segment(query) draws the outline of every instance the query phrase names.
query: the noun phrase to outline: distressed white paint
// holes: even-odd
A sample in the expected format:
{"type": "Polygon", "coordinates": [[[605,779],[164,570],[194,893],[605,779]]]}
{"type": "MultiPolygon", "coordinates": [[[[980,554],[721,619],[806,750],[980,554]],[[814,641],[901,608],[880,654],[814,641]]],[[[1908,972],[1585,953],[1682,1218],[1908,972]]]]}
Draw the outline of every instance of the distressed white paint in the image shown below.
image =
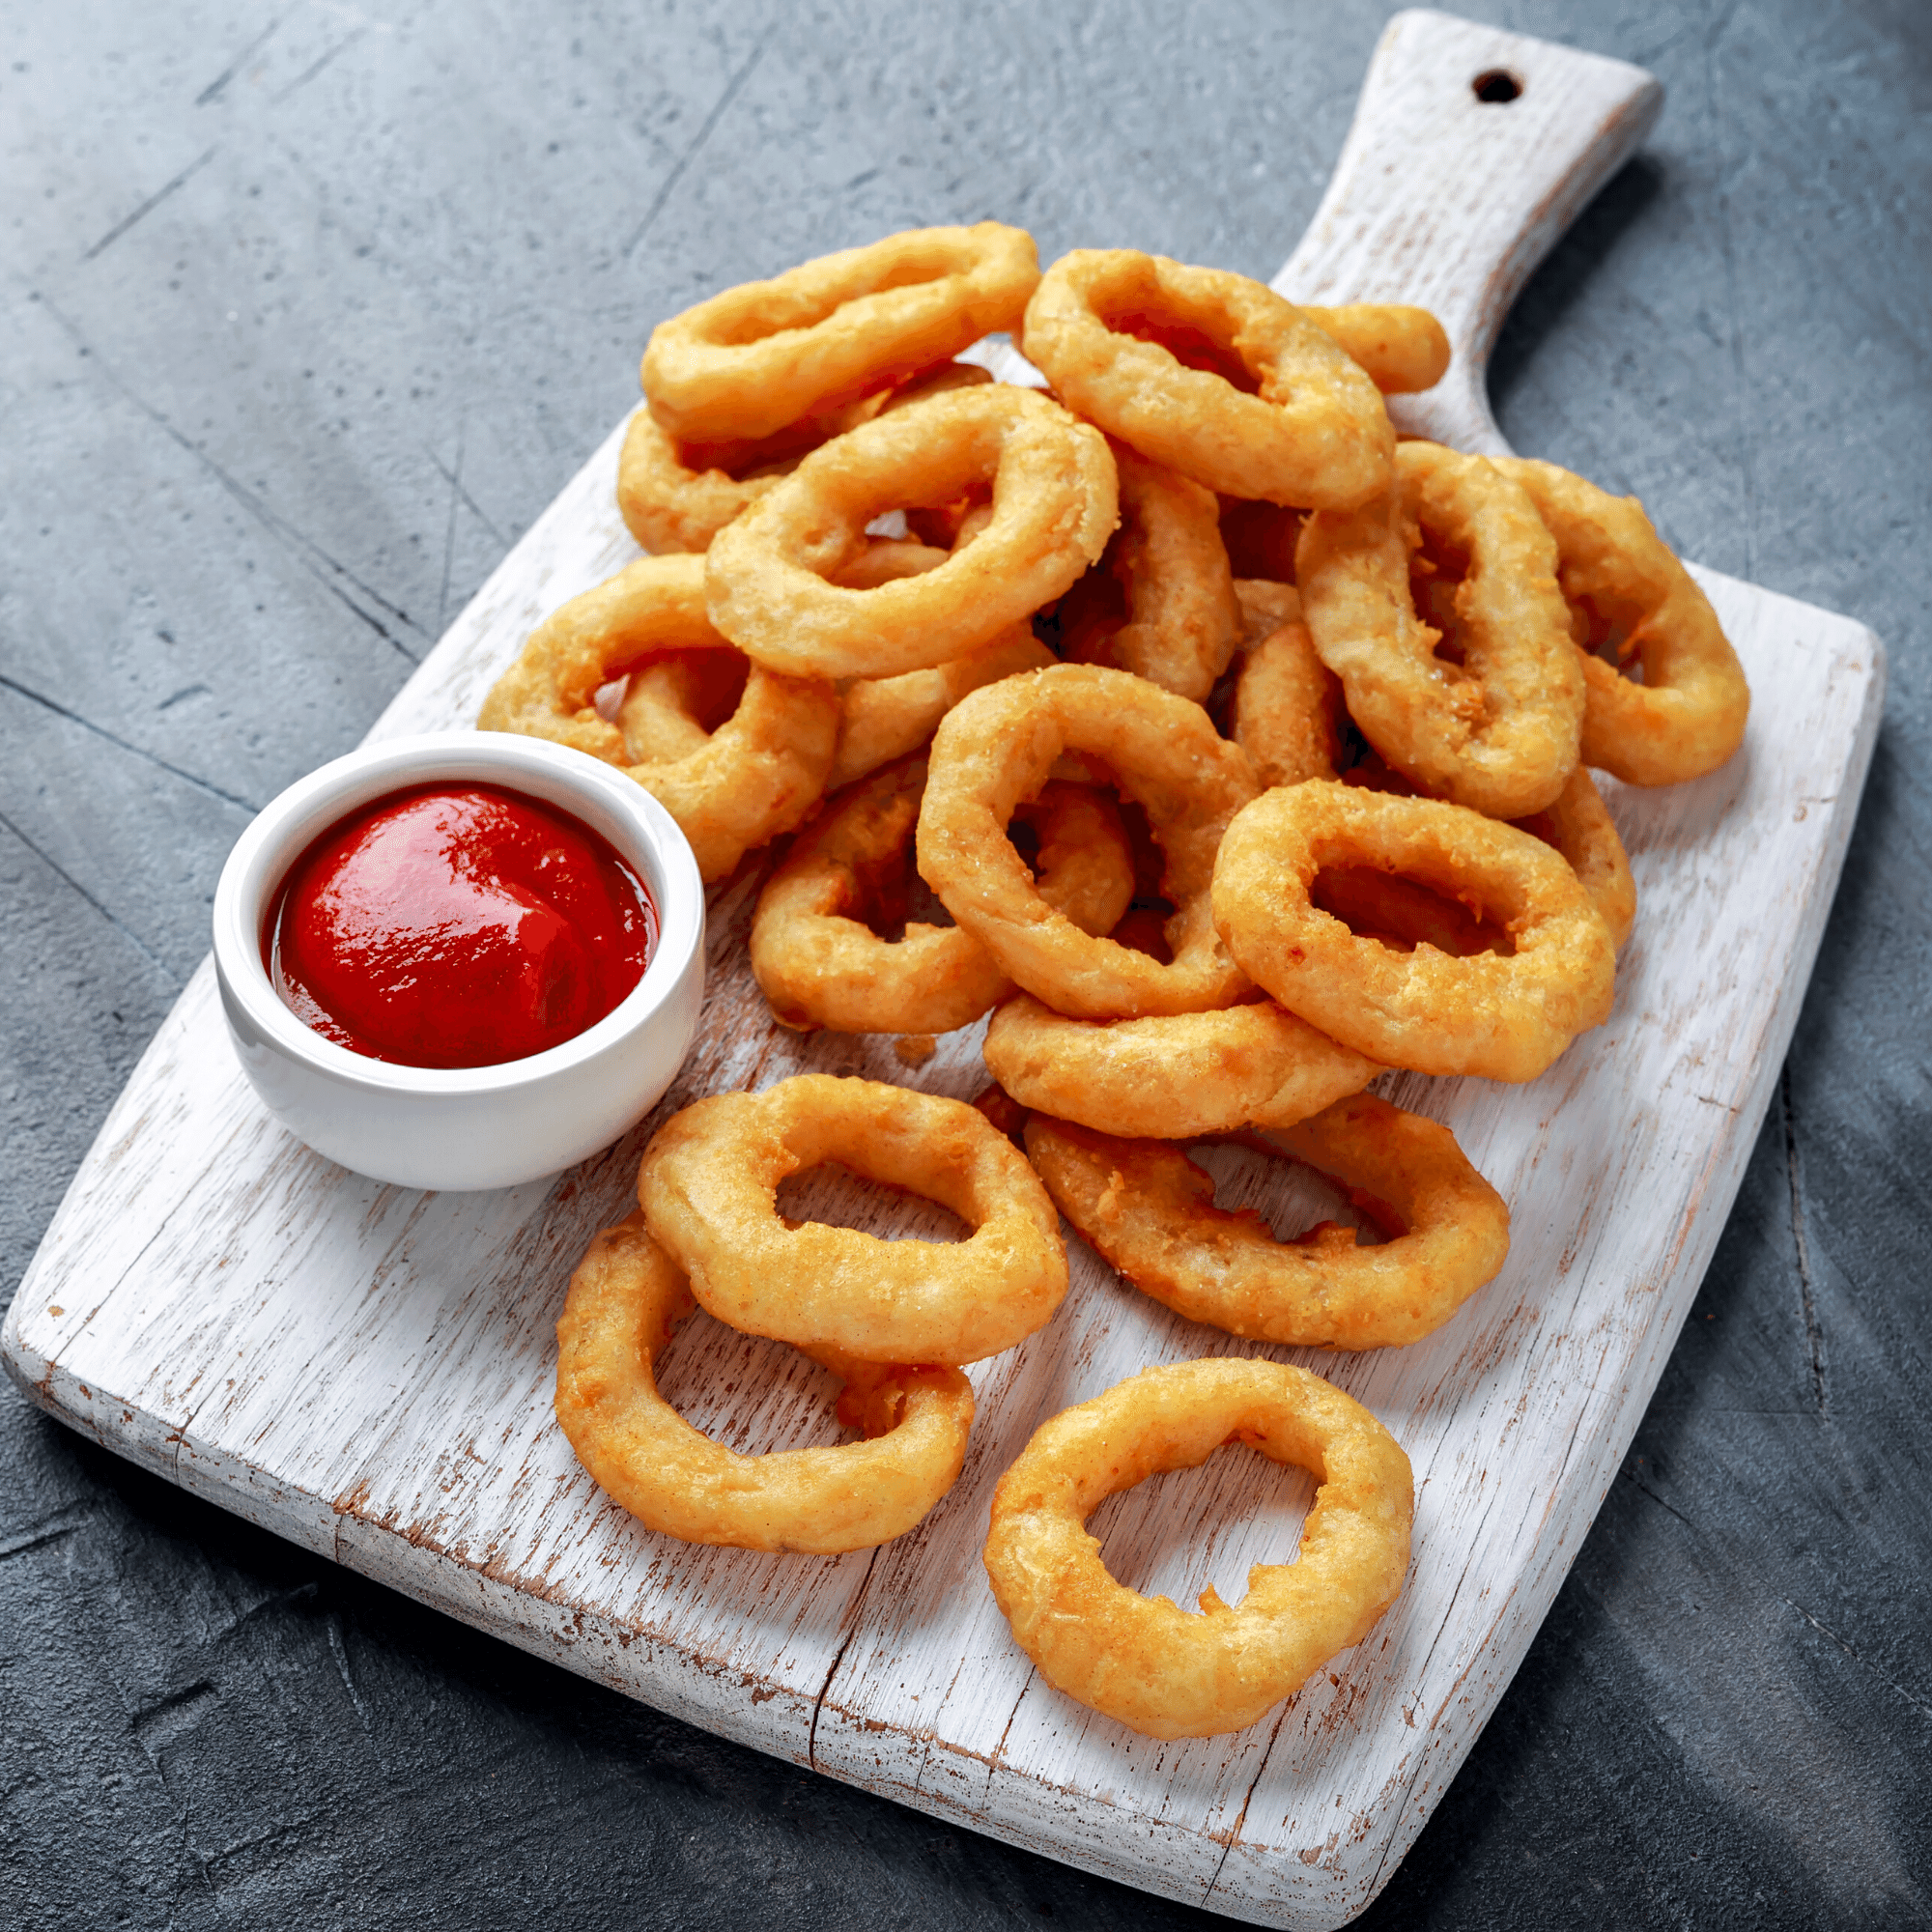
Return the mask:
{"type": "Polygon", "coordinates": [[[1487,454],[1509,452],[1488,406],[1485,373],[1501,321],[1534,269],[1596,192],[1634,153],[1662,108],[1662,84],[1641,69],[1419,9],[1395,15],[1378,44],[1329,187],[1299,245],[1272,284],[1292,299],[1313,303],[1381,301],[1420,303],[1437,314],[1456,351],[1450,372],[1426,397],[1394,399],[1391,410],[1400,431],[1487,454]],[[1470,83],[1485,73],[1508,74],[1522,91],[1506,105],[1480,101],[1470,83]]]}
{"type": "MultiPolygon", "coordinates": [[[[1074,1242],[1072,1293],[1050,1328],[974,1374],[981,1404],[963,1478],[923,1525],[881,1551],[830,1559],[696,1549],[647,1534],[589,1485],[552,1419],[553,1325],[570,1268],[594,1228],[625,1211],[645,1129],[557,1180],[487,1195],[419,1196],[349,1176],[294,1143],[263,1113],[231,1058],[207,966],[179,1001],[91,1151],[12,1307],[5,1363],[37,1402],[108,1446],[305,1546],[697,1724],[1123,1881],[1271,1925],[1333,1926],[1361,1909],[1397,1865],[1509,1681],[1571,1563],[1634,1430],[1723,1226],[1790,1034],[1839,869],[1878,722],[1884,658],[1861,625],[1703,572],[1755,693],[1746,749],[1702,782],[1648,794],[1606,783],[1642,895],[1612,1019],[1527,1088],[1399,1077],[1392,1095],[1447,1122],[1513,1207],[1513,1251],[1503,1274],[1435,1336],[1409,1350],[1350,1357],[1257,1349],[1170,1316],[1074,1242]],[[1372,1406],[1409,1450],[1419,1481],[1414,1567],[1395,1610],[1286,1710],[1235,1738],[1167,1745],[1135,1737],[1045,1688],[1011,1642],[978,1566],[990,1485],[1040,1419],[1150,1363],[1215,1352],[1262,1352],[1315,1365],[1372,1406]]],[[[1652,84],[1635,71],[1430,14],[1404,14],[1384,38],[1333,190],[1284,283],[1299,296],[1429,298],[1473,365],[1522,275],[1642,126],[1652,84]],[[1525,94],[1508,108],[1463,106],[1470,74],[1495,65],[1518,73],[1525,94]],[[1421,107],[1434,158],[1404,160],[1383,118],[1421,107]],[[1505,216],[1467,206],[1466,182],[1515,184],[1505,216]]],[[[376,735],[464,724],[538,617],[635,554],[611,503],[615,434],[498,570],[376,726],[376,735]]],[[[1309,1486],[1238,1449],[1112,1501],[1095,1520],[1124,1579],[1188,1601],[1210,1577],[1232,1602],[1251,1563],[1290,1552],[1309,1486]]],[[[751,877],[713,905],[711,998],[699,1048],[665,1105],[806,1069],[864,1072],[966,1097],[984,1082],[975,1027],[910,1074],[880,1038],[803,1037],[773,1027],[743,965],[751,877]]],[[[745,1341],[698,1316],[669,1355],[667,1387],[694,1419],[744,1448],[831,1439],[821,1372],[776,1345],[745,1341]]],[[[1249,1156],[1219,1156],[1225,1193],[1283,1212],[1308,1189],[1249,1156]]],[[[819,1202],[906,1234],[931,1224],[826,1183],[819,1202]]],[[[1496,447],[1476,381],[1439,422],[1496,447]]]]}

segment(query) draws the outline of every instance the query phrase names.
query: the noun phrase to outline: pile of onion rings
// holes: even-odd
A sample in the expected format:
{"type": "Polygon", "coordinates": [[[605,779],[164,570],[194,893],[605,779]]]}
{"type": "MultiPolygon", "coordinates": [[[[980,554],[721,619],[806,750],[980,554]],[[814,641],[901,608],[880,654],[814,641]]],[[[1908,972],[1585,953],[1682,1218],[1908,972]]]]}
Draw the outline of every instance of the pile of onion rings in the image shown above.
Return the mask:
{"type": "MultiPolygon", "coordinates": [[[[1743,741],[1749,693],[1707,599],[1636,505],[1548,465],[1397,441],[1382,395],[1430,388],[1448,366],[1448,338],[1422,309],[1300,307],[1243,276],[1125,250],[1074,251],[1041,271],[1030,236],[990,222],[899,234],[712,297],[655,329],[619,465],[619,507],[648,555],[552,613],[490,692],[480,724],[548,737],[620,766],[668,805],[711,880],[763,884],[748,943],[755,979],[783,1025],[897,1035],[908,1068],[980,1016],[994,1088],[974,1107],[896,1084],[811,1075],[696,1101],[658,1127],[639,1173],[639,1212],[597,1236],[572,1281],[559,1332],[557,1416],[588,1471],[654,1531],[764,1549],[849,1550],[900,1534],[940,1503],[960,1470],[974,1402],[959,1366],[1023,1343],[1059,1309],[1068,1280],[1059,1214],[1139,1290],[1194,1322],[1261,1343],[1350,1350],[1406,1346],[1447,1321],[1504,1265],[1509,1210],[1441,1126],[1364,1091],[1388,1069],[1530,1081],[1609,1013],[1637,888],[1596,768],[1628,784],[1670,783],[1715,771],[1743,741]],[[745,1459],[693,1432],[657,1395],[653,1364],[693,1307],[807,1352],[839,1377],[847,1445],[745,1459]],[[1186,1142],[1234,1138],[1326,1175],[1368,1220],[1279,1240],[1258,1214],[1224,1212],[1186,1142]],[[943,1203],[972,1231],[946,1246],[784,1219],[777,1187],[824,1160],[943,1203]],[[1052,392],[996,384],[962,351],[1009,330],[1052,392]]],[[[999,1485],[984,1561],[1018,1643],[1061,1690],[1155,1737],[1204,1735],[1250,1724],[1382,1613],[1406,1572],[1411,1506],[1407,1459],[1373,1416],[1318,1378],[1268,1361],[1215,1358],[1149,1370],[1043,1425],[999,1485]],[[1295,1566],[1256,1568],[1245,1602],[1190,1614],[1115,1584],[1082,1522],[1104,1495],[1238,1437],[1322,1479],[1295,1566]]]]}
{"type": "MultiPolygon", "coordinates": [[[[778,1018],[787,1026],[908,1035],[939,1034],[969,1024],[1016,990],[994,957],[964,927],[909,923],[897,942],[885,939],[852,914],[867,910],[887,923],[904,906],[915,827],[926,781],[926,763],[917,758],[889,768],[846,792],[798,838],[761,894],[749,940],[753,969],[778,1018]]],[[[1093,787],[1054,782],[1014,813],[1037,831],[1034,865],[1041,897],[1084,933],[1104,933],[1114,928],[1132,896],[1133,875],[1126,837],[1110,795],[1093,787]]]]}
{"type": "Polygon", "coordinates": [[[830,683],[752,667],[730,720],[663,757],[632,757],[620,726],[604,719],[594,704],[598,690],[621,671],[656,656],[732,649],[704,614],[702,558],[669,555],[644,558],[561,608],[532,634],[519,659],[490,692],[479,718],[480,727],[539,735],[621,766],[667,808],[690,842],[706,881],[728,875],[746,853],[797,825],[817,803],[833,762],[840,720],[840,696],[830,683]]]}
{"type": "Polygon", "coordinates": [[[1116,665],[1184,697],[1204,701],[1232,658],[1242,624],[1227,551],[1220,537],[1218,501],[1213,493],[1116,444],[1121,523],[1097,564],[1060,601],[1053,617],[1059,651],[1069,662],[1116,665]]]}

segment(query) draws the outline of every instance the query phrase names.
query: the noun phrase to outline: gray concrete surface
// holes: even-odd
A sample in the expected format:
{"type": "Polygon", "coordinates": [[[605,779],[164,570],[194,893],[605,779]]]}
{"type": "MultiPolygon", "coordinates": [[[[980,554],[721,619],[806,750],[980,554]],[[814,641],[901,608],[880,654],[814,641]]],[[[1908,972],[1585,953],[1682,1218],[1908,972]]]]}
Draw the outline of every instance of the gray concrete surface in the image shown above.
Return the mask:
{"type": "MultiPolygon", "coordinates": [[[[201,953],[218,865],[256,805],[356,738],[488,571],[635,396],[635,359],[653,321],[715,287],[902,225],[995,215],[1031,226],[1042,249],[1130,243],[1267,275],[1300,234],[1339,145],[1383,5],[841,6],[196,0],[166,8],[6,2],[0,43],[0,866],[5,998],[0,1283],[10,1293],[117,1088],[201,953]]],[[[1527,291],[1493,372],[1501,421],[1517,445],[1638,493],[1688,554],[1869,622],[1892,652],[1889,712],[1844,882],[1783,1082],[1708,1281],[1621,1475],[1523,1670],[1369,1924],[1383,1928],[1932,1925],[1932,1513],[1927,1506],[1932,1133],[1926,1112],[1932,709],[1923,526],[1932,503],[1932,12],[1911,0],[1730,0],[1711,7],[1550,0],[1473,12],[1648,65],[1670,89],[1662,126],[1527,291]]],[[[134,1472],[0,1392],[0,1920],[34,1927],[381,1926],[1205,1926],[1213,1922],[725,1746],[475,1635],[134,1472]]]]}

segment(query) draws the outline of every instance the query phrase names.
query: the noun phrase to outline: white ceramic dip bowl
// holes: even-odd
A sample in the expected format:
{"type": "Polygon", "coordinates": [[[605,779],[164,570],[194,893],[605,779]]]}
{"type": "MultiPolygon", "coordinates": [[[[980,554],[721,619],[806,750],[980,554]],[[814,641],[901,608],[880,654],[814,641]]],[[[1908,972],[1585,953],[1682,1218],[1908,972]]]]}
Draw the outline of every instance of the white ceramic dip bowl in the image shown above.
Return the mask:
{"type": "Polygon", "coordinates": [[[423,1189],[472,1190],[510,1185],[555,1172],[603,1149],[634,1125],[667,1091],[695,1038],[703,993],[704,897],[697,867],[683,835],[661,804],[621,772],[579,752],[508,733],[468,731],[399,738],[359,749],[298,781],[273,800],[242,834],[222,869],[213,903],[213,953],[224,1012],[242,1065],[262,1100],[288,1129],[327,1158],[379,1180],[423,1189]],[[492,783],[560,809],[602,836],[642,878],[659,911],[658,946],[639,985],[607,1016],[562,1044],[524,1059],[470,1068],[423,1068],[370,1059],[313,1032],[278,996],[264,961],[264,931],[287,871],[313,841],[342,817],[394,791],[439,781],[492,783]]]}

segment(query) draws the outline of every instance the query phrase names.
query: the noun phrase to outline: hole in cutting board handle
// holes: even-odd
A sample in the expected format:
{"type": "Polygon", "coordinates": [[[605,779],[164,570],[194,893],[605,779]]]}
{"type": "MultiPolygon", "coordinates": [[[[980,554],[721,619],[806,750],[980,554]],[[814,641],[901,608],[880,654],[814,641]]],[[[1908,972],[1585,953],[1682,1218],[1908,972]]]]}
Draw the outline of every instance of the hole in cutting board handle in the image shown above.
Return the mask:
{"type": "Polygon", "coordinates": [[[1506,104],[1518,99],[1523,91],[1522,83],[1518,76],[1503,69],[1487,70],[1475,77],[1471,84],[1476,99],[1485,104],[1506,104]]]}

